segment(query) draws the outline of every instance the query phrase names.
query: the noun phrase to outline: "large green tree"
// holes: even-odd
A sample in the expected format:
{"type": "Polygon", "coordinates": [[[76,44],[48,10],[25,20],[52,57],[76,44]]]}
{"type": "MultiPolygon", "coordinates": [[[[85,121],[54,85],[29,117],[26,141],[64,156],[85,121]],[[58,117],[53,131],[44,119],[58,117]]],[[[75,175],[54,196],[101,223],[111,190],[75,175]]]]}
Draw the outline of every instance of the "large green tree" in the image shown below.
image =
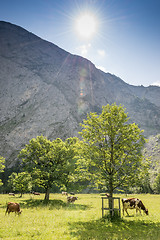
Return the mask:
{"type": "MultiPolygon", "coordinates": [[[[57,186],[66,185],[69,180],[69,175],[71,172],[73,167],[71,161],[74,157],[74,148],[69,146],[73,144],[71,139],[66,142],[64,142],[59,138],[53,141],[51,141],[46,138],[42,136],[38,136],[36,139],[32,138],[27,146],[20,151],[19,158],[23,160],[24,165],[25,169],[31,173],[34,184],[45,189],[45,199],[49,201],[49,195],[51,187],[52,189],[53,184],[57,186]]],[[[73,142],[75,141],[77,140],[73,140],[73,142]]]]}
{"type": "Polygon", "coordinates": [[[138,179],[139,174],[141,170],[142,162],[142,157],[141,150],[145,142],[144,138],[143,133],[135,123],[128,123],[129,119],[122,106],[118,106],[115,104],[102,107],[102,112],[99,116],[97,113],[92,113],[88,114],[87,119],[83,121],[82,125],[82,130],[80,134],[87,146],[86,157],[90,163],[90,169],[97,179],[97,184],[101,185],[105,185],[108,190],[111,197],[113,197],[113,192],[116,188],[121,187],[130,186],[134,184],[138,179]]]}

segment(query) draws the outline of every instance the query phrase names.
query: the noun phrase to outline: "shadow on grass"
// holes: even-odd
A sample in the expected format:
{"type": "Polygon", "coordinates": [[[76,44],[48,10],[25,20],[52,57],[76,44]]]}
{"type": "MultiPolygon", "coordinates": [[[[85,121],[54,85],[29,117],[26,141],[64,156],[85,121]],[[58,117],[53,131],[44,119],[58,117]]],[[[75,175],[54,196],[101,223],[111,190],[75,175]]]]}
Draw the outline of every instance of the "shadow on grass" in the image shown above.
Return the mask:
{"type": "Polygon", "coordinates": [[[51,210],[54,209],[58,209],[63,208],[69,210],[85,210],[89,208],[87,205],[71,204],[68,203],[61,200],[56,199],[52,200],[48,200],[34,199],[30,199],[26,200],[21,200],[20,206],[22,207],[20,208],[38,208],[36,207],[40,208],[47,207],[51,210]]]}
{"type": "Polygon", "coordinates": [[[148,221],[138,220],[132,221],[120,219],[116,221],[116,220],[112,221],[112,222],[102,218],[103,219],[86,222],[81,222],[71,223],[70,226],[71,233],[70,233],[72,237],[77,237],[77,239],[82,240],[93,240],[91,239],[98,240],[145,240],[156,240],[160,239],[160,222],[156,223],[148,221]]]}

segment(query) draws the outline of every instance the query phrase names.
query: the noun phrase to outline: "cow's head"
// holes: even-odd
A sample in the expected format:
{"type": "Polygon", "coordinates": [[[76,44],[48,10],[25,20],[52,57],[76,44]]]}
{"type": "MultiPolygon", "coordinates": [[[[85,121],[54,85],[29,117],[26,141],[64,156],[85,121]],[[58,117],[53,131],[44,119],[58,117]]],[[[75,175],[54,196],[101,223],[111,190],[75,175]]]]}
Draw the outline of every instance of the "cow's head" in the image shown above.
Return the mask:
{"type": "Polygon", "coordinates": [[[147,215],[149,215],[148,210],[149,209],[145,209],[146,216],[147,215]]]}
{"type": "Polygon", "coordinates": [[[18,215],[19,215],[23,212],[22,211],[23,210],[18,211],[18,215]]]}

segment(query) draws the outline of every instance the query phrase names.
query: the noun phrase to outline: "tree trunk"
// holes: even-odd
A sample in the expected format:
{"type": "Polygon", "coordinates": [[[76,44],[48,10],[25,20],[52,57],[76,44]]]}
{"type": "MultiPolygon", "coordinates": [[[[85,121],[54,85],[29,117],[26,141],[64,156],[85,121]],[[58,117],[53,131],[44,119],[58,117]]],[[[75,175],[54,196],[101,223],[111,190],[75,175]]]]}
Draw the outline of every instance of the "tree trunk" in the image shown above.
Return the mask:
{"type": "Polygon", "coordinates": [[[45,193],[45,197],[44,200],[49,200],[50,189],[48,188],[47,188],[45,193]]]}
{"type": "Polygon", "coordinates": [[[113,187],[112,176],[110,176],[109,183],[109,202],[110,216],[113,216],[114,213],[113,208],[114,207],[113,204],[113,198],[112,200],[113,196],[113,187]]]}
{"type": "Polygon", "coordinates": [[[109,192],[110,196],[109,198],[109,202],[110,216],[113,216],[114,214],[113,207],[114,209],[114,203],[112,197],[113,199],[113,167],[111,166],[114,166],[114,160],[113,153],[114,155],[113,146],[113,142],[114,142],[111,136],[111,154],[110,165],[110,169],[109,184],[109,192]]]}

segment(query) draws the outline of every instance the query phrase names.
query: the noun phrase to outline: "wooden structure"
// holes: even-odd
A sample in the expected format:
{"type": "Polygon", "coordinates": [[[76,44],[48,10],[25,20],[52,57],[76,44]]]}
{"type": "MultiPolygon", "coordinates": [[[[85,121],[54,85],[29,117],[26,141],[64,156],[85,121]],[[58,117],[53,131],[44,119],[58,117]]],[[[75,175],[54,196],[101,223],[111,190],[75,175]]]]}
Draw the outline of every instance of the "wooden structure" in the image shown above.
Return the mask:
{"type": "Polygon", "coordinates": [[[104,213],[105,210],[107,210],[112,213],[112,215],[113,217],[116,211],[116,215],[117,213],[120,218],[121,216],[121,211],[120,202],[120,198],[118,197],[112,197],[114,198],[108,197],[102,197],[102,218],[105,214],[104,213]],[[109,207],[109,203],[110,199],[113,203],[112,206],[112,208],[109,207]]]}

